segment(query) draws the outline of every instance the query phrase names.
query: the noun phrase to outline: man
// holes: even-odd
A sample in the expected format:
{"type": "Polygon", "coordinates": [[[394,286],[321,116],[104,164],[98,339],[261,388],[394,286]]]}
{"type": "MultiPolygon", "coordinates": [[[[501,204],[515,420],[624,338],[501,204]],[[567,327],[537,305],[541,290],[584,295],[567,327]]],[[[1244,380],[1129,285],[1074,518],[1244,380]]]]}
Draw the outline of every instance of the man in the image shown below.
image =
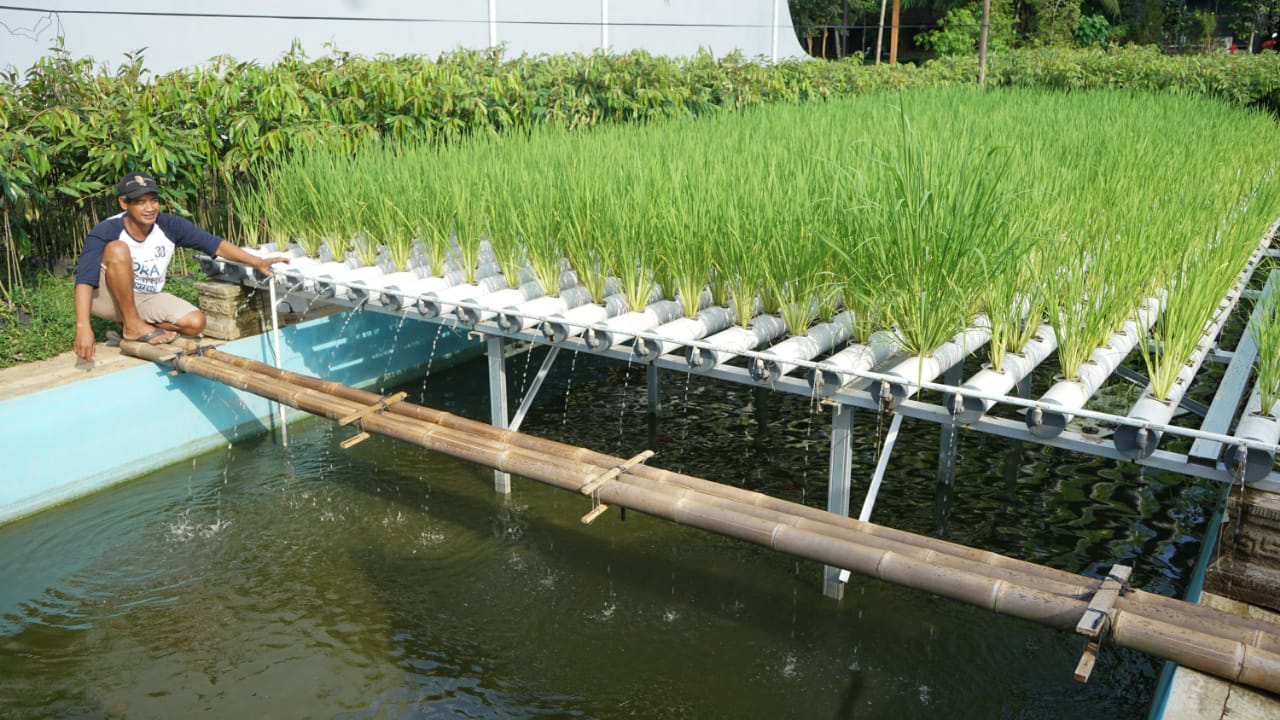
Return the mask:
{"type": "Polygon", "coordinates": [[[178,335],[199,336],[206,324],[205,314],[188,302],[162,291],[175,247],[186,247],[253,267],[268,275],[272,264],[288,260],[282,257],[261,258],[205,231],[184,218],[160,211],[159,189],[155,180],[145,173],[129,173],[118,183],[118,203],[123,212],[104,220],[90,231],[78,263],[74,295],[76,329],[74,351],[84,361],[92,361],[96,350],[90,315],[119,322],[123,339],[159,344],[170,342],[178,335]]]}

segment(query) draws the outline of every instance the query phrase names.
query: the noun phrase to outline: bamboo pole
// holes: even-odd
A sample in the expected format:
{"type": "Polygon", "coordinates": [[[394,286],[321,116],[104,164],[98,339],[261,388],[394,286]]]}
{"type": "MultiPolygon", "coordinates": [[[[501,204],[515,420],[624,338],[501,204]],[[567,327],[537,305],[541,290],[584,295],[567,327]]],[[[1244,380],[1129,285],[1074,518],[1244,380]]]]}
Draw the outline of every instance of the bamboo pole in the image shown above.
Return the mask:
{"type": "MultiPolygon", "coordinates": [[[[594,487],[593,496],[601,504],[630,508],[658,517],[1007,614],[1067,630],[1076,628],[1100,582],[938,540],[910,535],[746,491],[638,465],[594,487]]],[[[1114,642],[1173,660],[1185,666],[1273,692],[1280,692],[1280,636],[1270,624],[1130,589],[1119,597],[1108,615],[1114,642]]],[[[515,433],[418,406],[400,403],[357,420],[359,431],[381,434],[576,492],[601,477],[601,471],[627,461],[515,433]]],[[[131,354],[171,363],[174,367],[332,419],[351,416],[382,400],[378,396],[210,350],[174,355],[173,349],[129,342],[121,348],[131,354]]]]}

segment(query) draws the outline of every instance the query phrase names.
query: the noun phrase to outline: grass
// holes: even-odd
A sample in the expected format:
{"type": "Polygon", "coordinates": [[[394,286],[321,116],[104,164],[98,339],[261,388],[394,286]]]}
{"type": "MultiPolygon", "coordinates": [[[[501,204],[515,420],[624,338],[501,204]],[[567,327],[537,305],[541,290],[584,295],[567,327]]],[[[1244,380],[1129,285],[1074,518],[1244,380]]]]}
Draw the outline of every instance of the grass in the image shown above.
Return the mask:
{"type": "Polygon", "coordinates": [[[1276,417],[1280,400],[1280,292],[1276,292],[1274,286],[1268,286],[1272,291],[1262,296],[1258,302],[1256,322],[1249,329],[1258,347],[1258,356],[1255,367],[1257,388],[1260,395],[1260,412],[1276,417]]]}

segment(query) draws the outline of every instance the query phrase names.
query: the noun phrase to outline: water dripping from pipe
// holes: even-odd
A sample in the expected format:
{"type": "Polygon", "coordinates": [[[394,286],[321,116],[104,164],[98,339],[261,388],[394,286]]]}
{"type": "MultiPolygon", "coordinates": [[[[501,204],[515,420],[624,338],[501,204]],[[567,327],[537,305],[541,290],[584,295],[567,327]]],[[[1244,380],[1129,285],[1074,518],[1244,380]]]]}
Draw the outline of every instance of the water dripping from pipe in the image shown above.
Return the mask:
{"type": "Polygon", "coordinates": [[[382,372],[383,377],[389,376],[391,370],[391,366],[395,356],[395,351],[398,344],[398,340],[407,318],[405,315],[400,315],[394,330],[390,346],[387,351],[387,361],[382,372]]]}
{"type": "Polygon", "coordinates": [[[579,351],[574,348],[571,358],[570,367],[565,389],[564,400],[564,408],[562,416],[562,426],[567,425],[569,413],[569,399],[575,373],[579,351]]]}

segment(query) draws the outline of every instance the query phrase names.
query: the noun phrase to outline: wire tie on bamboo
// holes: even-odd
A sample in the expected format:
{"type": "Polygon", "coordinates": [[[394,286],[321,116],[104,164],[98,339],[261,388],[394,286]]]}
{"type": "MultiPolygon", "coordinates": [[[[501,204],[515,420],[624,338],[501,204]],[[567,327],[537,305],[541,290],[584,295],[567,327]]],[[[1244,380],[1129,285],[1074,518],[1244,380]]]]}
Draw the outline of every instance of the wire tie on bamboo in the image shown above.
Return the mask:
{"type": "MultiPolygon", "coordinates": [[[[390,408],[390,406],[401,401],[407,396],[407,392],[399,392],[389,396],[383,396],[376,402],[338,420],[340,427],[362,420],[372,414],[379,414],[390,408]]],[[[362,429],[358,433],[340,442],[340,448],[348,449],[372,436],[362,429]]]]}
{"type": "Polygon", "coordinates": [[[402,391],[389,396],[383,396],[376,402],[338,420],[339,426],[345,426],[362,419],[372,414],[376,414],[381,413],[390,408],[390,406],[403,400],[408,394],[402,391]]]}
{"type": "Polygon", "coordinates": [[[581,490],[582,494],[592,496],[592,509],[580,519],[583,524],[590,524],[608,509],[608,505],[601,503],[599,493],[601,487],[654,455],[655,451],[645,450],[620,464],[607,470],[584,484],[581,490]]]}
{"type": "Polygon", "coordinates": [[[1080,682],[1087,682],[1095,665],[1099,651],[1107,630],[1113,625],[1115,600],[1129,590],[1128,581],[1132,572],[1132,567],[1114,564],[1110,571],[1094,594],[1087,608],[1076,626],[1076,632],[1089,638],[1074,673],[1074,678],[1080,682]]]}

